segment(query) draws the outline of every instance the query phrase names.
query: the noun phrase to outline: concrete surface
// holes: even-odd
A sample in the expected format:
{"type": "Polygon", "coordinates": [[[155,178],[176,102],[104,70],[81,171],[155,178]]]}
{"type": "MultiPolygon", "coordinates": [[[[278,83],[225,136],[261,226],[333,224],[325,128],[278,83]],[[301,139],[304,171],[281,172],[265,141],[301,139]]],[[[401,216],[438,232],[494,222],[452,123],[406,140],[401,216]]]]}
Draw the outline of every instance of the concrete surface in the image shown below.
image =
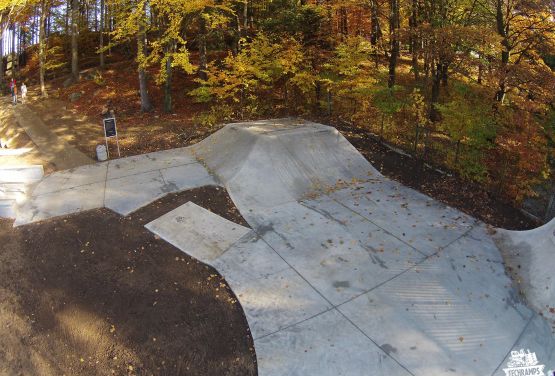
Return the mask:
{"type": "Polygon", "coordinates": [[[500,250],[511,273],[518,282],[518,287],[524,294],[529,304],[539,313],[555,322],[555,219],[541,227],[527,231],[518,231],[498,230],[494,237],[500,250]]]}
{"type": "Polygon", "coordinates": [[[189,202],[144,226],[179,249],[186,249],[188,254],[203,262],[208,263],[218,257],[230,247],[234,243],[249,232],[249,229],[220,217],[201,207],[193,203],[189,202]]]}
{"type": "Polygon", "coordinates": [[[207,185],[216,185],[217,183],[204,166],[197,162],[188,148],[183,148],[118,159],[75,168],[50,174],[40,181],[16,210],[14,226],[18,226],[55,217],[97,208],[106,207],[122,215],[127,215],[167,194],[207,185]]]}

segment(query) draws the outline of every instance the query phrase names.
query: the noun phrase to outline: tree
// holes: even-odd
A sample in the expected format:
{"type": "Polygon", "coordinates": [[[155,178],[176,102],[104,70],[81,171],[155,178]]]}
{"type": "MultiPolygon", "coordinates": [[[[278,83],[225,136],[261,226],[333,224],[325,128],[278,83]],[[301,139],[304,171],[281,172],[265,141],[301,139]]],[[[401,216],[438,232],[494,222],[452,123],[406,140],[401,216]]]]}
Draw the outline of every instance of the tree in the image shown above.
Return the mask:
{"type": "Polygon", "coordinates": [[[46,35],[45,26],[46,20],[48,16],[49,11],[48,0],[41,0],[40,9],[41,9],[39,27],[39,64],[40,86],[41,94],[44,98],[48,97],[48,93],[46,89],[45,81],[46,59],[46,51],[47,47],[46,42],[46,35]]]}
{"type": "Polygon", "coordinates": [[[78,21],[79,17],[79,0],[72,0],[71,3],[71,77],[73,82],[77,82],[79,79],[79,75],[78,52],[79,54],[78,45],[79,25],[78,21]]]}

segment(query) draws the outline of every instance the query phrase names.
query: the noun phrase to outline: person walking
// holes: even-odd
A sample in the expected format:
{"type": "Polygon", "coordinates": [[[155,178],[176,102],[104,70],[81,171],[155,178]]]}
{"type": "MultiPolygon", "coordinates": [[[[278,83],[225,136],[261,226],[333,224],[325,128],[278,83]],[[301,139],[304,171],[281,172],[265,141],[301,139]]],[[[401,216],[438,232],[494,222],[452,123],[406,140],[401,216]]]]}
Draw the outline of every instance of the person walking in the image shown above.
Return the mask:
{"type": "Polygon", "coordinates": [[[14,91],[14,79],[12,78],[9,83],[10,93],[12,97],[12,101],[13,101],[14,91]]]}
{"type": "Polygon", "coordinates": [[[16,81],[13,77],[10,83],[10,88],[12,97],[12,101],[15,106],[17,103],[17,88],[16,81]]]}
{"type": "Polygon", "coordinates": [[[23,104],[25,104],[27,95],[27,88],[25,82],[23,82],[21,86],[21,100],[23,104]]]}

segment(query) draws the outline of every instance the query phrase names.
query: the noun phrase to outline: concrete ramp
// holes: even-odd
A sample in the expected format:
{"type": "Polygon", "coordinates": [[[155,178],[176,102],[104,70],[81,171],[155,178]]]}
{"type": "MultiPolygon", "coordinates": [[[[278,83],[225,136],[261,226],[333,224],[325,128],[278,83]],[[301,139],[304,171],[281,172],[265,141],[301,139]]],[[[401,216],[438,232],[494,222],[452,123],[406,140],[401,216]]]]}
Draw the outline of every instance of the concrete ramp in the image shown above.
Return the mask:
{"type": "Polygon", "coordinates": [[[502,254],[509,272],[517,283],[520,290],[524,295],[531,306],[538,312],[555,322],[555,219],[541,227],[527,231],[518,231],[498,230],[494,238],[502,254]]]}
{"type": "Polygon", "coordinates": [[[193,147],[194,155],[226,183],[235,202],[252,210],[256,208],[267,208],[301,199],[310,193],[329,191],[346,183],[360,180],[365,181],[382,175],[334,128],[314,123],[289,119],[280,119],[234,124],[230,124],[193,147]],[[262,185],[265,189],[256,189],[262,185]]]}

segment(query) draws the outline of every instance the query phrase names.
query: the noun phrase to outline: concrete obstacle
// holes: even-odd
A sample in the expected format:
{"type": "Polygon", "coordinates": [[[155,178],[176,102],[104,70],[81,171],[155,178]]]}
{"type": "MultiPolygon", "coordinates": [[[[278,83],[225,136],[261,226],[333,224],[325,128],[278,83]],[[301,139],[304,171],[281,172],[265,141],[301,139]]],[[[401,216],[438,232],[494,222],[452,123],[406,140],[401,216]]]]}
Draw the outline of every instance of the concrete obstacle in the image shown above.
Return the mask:
{"type": "Polygon", "coordinates": [[[510,273],[528,302],[537,312],[550,319],[555,321],[555,219],[541,227],[527,231],[518,231],[498,230],[494,238],[503,256],[506,265],[510,273]]]}
{"type": "Polygon", "coordinates": [[[335,128],[314,123],[287,119],[279,119],[244,123],[230,124],[193,147],[194,155],[228,186],[229,190],[237,204],[249,209],[266,208],[289,202],[297,201],[310,192],[321,191],[335,187],[341,183],[380,177],[381,175],[335,128]],[[262,183],[265,189],[258,189],[262,183]]]}

